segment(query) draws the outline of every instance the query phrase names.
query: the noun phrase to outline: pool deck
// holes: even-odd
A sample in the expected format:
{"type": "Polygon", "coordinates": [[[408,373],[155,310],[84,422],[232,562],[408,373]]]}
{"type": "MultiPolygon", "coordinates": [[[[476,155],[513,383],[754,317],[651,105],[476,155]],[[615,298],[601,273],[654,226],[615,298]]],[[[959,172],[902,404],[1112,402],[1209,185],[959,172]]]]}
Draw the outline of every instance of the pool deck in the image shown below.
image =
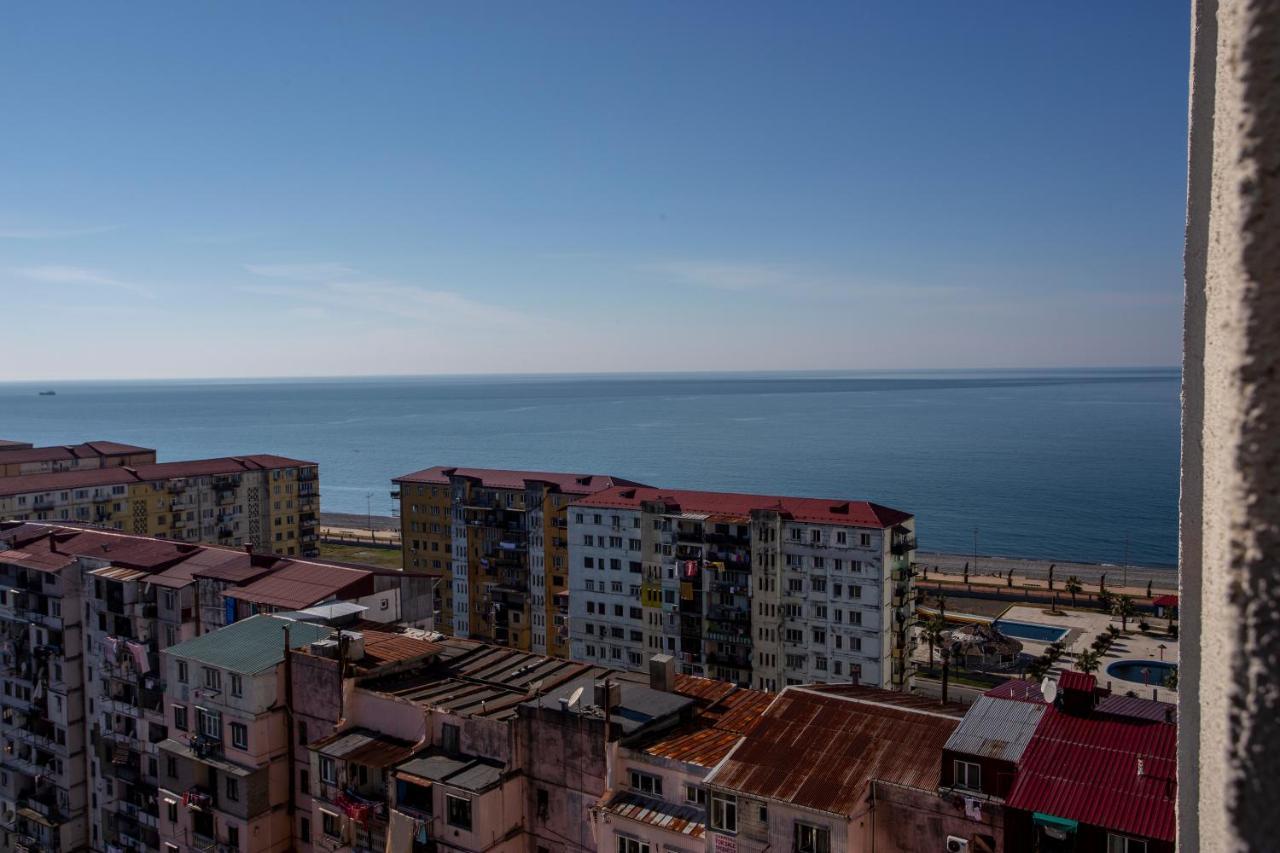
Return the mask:
{"type": "MultiPolygon", "coordinates": [[[[1129,633],[1120,636],[1102,660],[1096,675],[1101,686],[1110,686],[1113,692],[1122,695],[1131,690],[1143,698],[1151,698],[1153,688],[1157,700],[1176,703],[1177,692],[1161,687],[1152,688],[1139,682],[1132,682],[1118,679],[1105,673],[1107,666],[1119,660],[1162,660],[1173,663],[1178,663],[1178,641],[1159,634],[1152,636],[1142,634],[1137,629],[1137,619],[1129,619],[1129,633]],[[1161,644],[1165,646],[1162,655],[1161,644]]],[[[1089,649],[1094,638],[1112,624],[1119,628],[1120,620],[1095,611],[1072,610],[1064,607],[1062,614],[1048,614],[1042,607],[1015,605],[1003,613],[1000,618],[1014,621],[1050,625],[1070,629],[1064,641],[1069,655],[1073,656],[1089,649]]],[[[1025,653],[1036,655],[1043,653],[1048,644],[1022,639],[1025,653]]],[[[1152,624],[1163,628],[1167,622],[1162,619],[1151,619],[1152,624]]],[[[1068,657],[1062,663],[1067,669],[1073,664],[1068,657]]]]}

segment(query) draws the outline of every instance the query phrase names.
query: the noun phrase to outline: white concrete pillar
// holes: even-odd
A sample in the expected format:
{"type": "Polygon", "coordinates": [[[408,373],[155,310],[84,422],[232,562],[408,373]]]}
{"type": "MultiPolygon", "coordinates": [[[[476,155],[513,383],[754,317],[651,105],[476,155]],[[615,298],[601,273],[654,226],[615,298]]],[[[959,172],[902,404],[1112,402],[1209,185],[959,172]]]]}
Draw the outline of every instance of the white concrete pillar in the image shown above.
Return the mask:
{"type": "Polygon", "coordinates": [[[1275,779],[1280,767],[1280,0],[1194,0],[1186,269],[1183,438],[1180,553],[1182,606],[1179,779],[1179,847],[1182,852],[1280,849],[1280,808],[1276,805],[1275,779]]]}

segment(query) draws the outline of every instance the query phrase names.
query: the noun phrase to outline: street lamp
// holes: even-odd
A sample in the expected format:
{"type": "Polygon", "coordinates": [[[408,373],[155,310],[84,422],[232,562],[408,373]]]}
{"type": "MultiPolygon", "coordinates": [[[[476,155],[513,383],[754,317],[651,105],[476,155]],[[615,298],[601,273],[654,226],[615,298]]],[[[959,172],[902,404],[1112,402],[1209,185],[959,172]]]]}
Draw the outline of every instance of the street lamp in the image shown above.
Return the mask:
{"type": "Polygon", "coordinates": [[[371,501],[373,496],[373,492],[368,492],[366,496],[367,506],[367,523],[372,538],[374,534],[371,517],[371,501]]]}

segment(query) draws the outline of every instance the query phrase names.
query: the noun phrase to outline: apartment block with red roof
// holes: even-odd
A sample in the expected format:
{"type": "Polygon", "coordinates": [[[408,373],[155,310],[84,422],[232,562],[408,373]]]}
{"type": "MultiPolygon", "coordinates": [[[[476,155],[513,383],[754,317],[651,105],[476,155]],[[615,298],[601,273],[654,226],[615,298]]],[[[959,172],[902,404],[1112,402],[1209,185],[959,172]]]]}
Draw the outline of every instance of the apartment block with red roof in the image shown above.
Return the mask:
{"type": "Polygon", "coordinates": [[[653,654],[672,654],[683,673],[718,678],[759,689],[777,690],[794,683],[843,682],[902,689],[909,681],[908,628],[913,616],[911,566],[915,545],[915,520],[910,514],[868,502],[617,486],[575,500],[568,509],[571,655],[577,659],[640,671],[653,654]]]}
{"type": "Polygon", "coordinates": [[[519,649],[560,657],[568,657],[567,608],[569,553],[565,508],[573,500],[628,481],[605,475],[447,467],[438,466],[395,478],[392,498],[397,501],[402,535],[405,572],[431,571],[442,574],[437,624],[457,637],[482,639],[519,649]]]}
{"type": "Polygon", "coordinates": [[[0,478],[90,470],[114,467],[147,465],[156,463],[155,449],[108,441],[91,441],[73,445],[37,447],[22,443],[7,447],[0,441],[0,478]]]}
{"type": "MultiPolygon", "coordinates": [[[[102,466],[90,469],[36,473],[0,478],[0,519],[80,523],[128,533],[190,543],[197,542],[235,546],[252,545],[256,550],[287,556],[314,556],[318,551],[319,485],[316,464],[270,454],[176,462],[102,466]]],[[[30,451],[6,451],[1,458],[30,451]]]]}

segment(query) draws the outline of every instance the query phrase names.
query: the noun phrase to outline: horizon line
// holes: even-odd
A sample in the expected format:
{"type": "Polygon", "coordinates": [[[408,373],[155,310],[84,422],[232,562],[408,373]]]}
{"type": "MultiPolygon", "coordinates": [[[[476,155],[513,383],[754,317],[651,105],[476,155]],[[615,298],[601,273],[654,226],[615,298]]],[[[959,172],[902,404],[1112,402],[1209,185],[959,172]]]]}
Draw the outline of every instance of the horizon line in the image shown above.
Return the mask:
{"type": "Polygon", "coordinates": [[[1181,371],[1181,364],[1127,365],[1072,365],[1050,366],[865,368],[714,369],[698,370],[618,371],[561,371],[527,372],[417,373],[289,374],[262,376],[205,376],[0,379],[0,385],[69,384],[184,382],[200,383],[219,382],[266,382],[297,381],[449,379],[557,379],[580,378],[756,376],[762,375],[793,376],[808,374],[877,374],[997,372],[1129,371],[1181,371]]]}

